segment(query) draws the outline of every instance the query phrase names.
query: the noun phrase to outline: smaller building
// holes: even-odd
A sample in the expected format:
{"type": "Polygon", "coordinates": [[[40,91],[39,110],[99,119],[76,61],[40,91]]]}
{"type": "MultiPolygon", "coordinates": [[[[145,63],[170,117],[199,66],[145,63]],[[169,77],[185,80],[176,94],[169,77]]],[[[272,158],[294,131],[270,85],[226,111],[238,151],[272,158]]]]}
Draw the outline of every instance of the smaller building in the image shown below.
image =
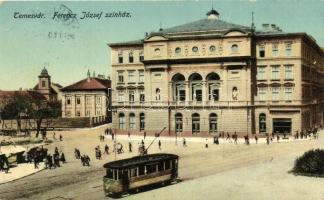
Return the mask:
{"type": "Polygon", "coordinates": [[[38,75],[39,80],[37,84],[37,85],[34,86],[33,90],[43,94],[48,101],[52,101],[61,100],[61,93],[60,89],[63,87],[60,84],[54,83],[51,82],[51,77],[48,73],[47,69],[44,67],[39,76],[38,75]]]}
{"type": "Polygon", "coordinates": [[[90,72],[88,71],[87,78],[73,84],[65,87],[61,89],[62,93],[62,118],[92,118],[94,124],[95,123],[111,120],[110,105],[110,92],[111,84],[110,80],[106,79],[102,77],[90,77],[90,72]]]}

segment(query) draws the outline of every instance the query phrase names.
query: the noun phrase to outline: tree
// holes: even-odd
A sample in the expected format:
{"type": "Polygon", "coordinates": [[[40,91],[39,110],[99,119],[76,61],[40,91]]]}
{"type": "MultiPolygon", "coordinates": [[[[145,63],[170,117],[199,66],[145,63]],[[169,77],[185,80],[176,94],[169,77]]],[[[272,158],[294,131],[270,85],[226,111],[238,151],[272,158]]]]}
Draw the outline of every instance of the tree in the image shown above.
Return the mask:
{"type": "Polygon", "coordinates": [[[43,120],[46,119],[47,125],[46,123],[46,128],[48,127],[51,121],[51,119],[56,118],[60,115],[61,105],[59,101],[46,101],[46,99],[38,98],[32,98],[32,102],[31,100],[32,105],[29,111],[28,110],[29,117],[35,120],[36,124],[36,136],[37,138],[42,127],[43,120]]]}
{"type": "Polygon", "coordinates": [[[17,122],[17,131],[20,132],[21,128],[21,119],[26,117],[27,116],[27,112],[30,108],[31,106],[30,101],[30,97],[24,92],[15,92],[8,98],[7,102],[3,108],[1,114],[3,119],[15,119],[17,122]]]}

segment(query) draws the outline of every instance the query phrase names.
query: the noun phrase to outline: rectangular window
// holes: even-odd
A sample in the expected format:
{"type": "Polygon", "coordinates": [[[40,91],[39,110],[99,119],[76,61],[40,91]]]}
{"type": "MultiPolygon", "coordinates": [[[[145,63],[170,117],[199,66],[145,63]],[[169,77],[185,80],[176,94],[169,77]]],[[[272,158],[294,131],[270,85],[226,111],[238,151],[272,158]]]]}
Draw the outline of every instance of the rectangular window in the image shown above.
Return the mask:
{"type": "Polygon", "coordinates": [[[285,90],[285,100],[287,101],[291,101],[292,99],[292,88],[290,87],[286,87],[285,90]]]}
{"type": "Polygon", "coordinates": [[[291,65],[285,65],[285,79],[293,79],[293,66],[291,65]]]}
{"type": "Polygon", "coordinates": [[[134,130],[135,128],[135,116],[130,116],[129,121],[129,128],[130,130],[134,130]]]}
{"type": "Polygon", "coordinates": [[[77,97],[76,100],[76,104],[79,105],[81,104],[81,100],[80,97],[77,97]]]}
{"type": "Polygon", "coordinates": [[[265,80],[266,78],[266,67],[264,66],[258,66],[257,69],[257,79],[260,80],[265,80]]]}
{"type": "Polygon", "coordinates": [[[42,81],[42,87],[45,87],[45,81],[42,81]]]}
{"type": "Polygon", "coordinates": [[[279,54],[278,44],[272,44],[272,55],[273,57],[277,57],[279,54]]]}
{"type": "Polygon", "coordinates": [[[132,103],[133,103],[135,98],[134,99],[135,95],[135,92],[133,91],[129,91],[129,102],[132,103]]]}
{"type": "Polygon", "coordinates": [[[69,105],[71,104],[71,98],[69,97],[67,97],[66,104],[69,105]]]}
{"type": "Polygon", "coordinates": [[[141,70],[139,72],[139,82],[143,83],[144,81],[144,72],[145,71],[141,70]]]}
{"type": "Polygon", "coordinates": [[[145,102],[145,96],[144,92],[141,92],[140,95],[140,101],[141,103],[145,102]]]}
{"type": "Polygon", "coordinates": [[[279,72],[280,68],[280,66],[271,66],[272,72],[272,74],[271,79],[274,80],[279,80],[280,78],[279,74],[280,70],[279,72]]]}
{"type": "Polygon", "coordinates": [[[118,72],[118,78],[117,76],[118,82],[123,83],[124,81],[124,79],[123,72],[118,72]]]}
{"type": "Polygon", "coordinates": [[[266,101],[267,99],[266,97],[267,93],[267,88],[265,87],[259,87],[258,90],[259,101],[266,101]]]}
{"type": "Polygon", "coordinates": [[[142,61],[144,60],[144,56],[143,52],[140,52],[139,55],[139,60],[142,61]]]}
{"type": "Polygon", "coordinates": [[[100,105],[101,103],[101,97],[96,97],[96,105],[100,105]]]}
{"type": "Polygon", "coordinates": [[[86,116],[90,116],[90,110],[87,110],[86,112],[86,116]]]}
{"type": "Polygon", "coordinates": [[[260,45],[259,48],[259,57],[265,57],[265,46],[264,45],[260,45]]]}
{"type": "Polygon", "coordinates": [[[133,63],[134,61],[133,52],[129,53],[129,63],[133,63]]]}
{"type": "Polygon", "coordinates": [[[123,55],[121,51],[119,54],[118,52],[118,63],[123,63],[123,55]]]}
{"type": "Polygon", "coordinates": [[[273,87],[272,90],[272,100],[274,101],[278,101],[279,99],[279,94],[280,88],[278,87],[273,87]]]}
{"type": "Polygon", "coordinates": [[[86,97],[86,104],[89,105],[91,104],[91,98],[90,97],[86,97]]]}
{"type": "Polygon", "coordinates": [[[135,71],[128,71],[128,82],[135,82],[135,71]]]}
{"type": "Polygon", "coordinates": [[[287,56],[291,56],[292,50],[292,43],[291,42],[287,42],[286,44],[285,42],[285,55],[287,56]]]}
{"type": "Polygon", "coordinates": [[[124,95],[122,91],[118,91],[118,102],[124,102],[124,95]]]}

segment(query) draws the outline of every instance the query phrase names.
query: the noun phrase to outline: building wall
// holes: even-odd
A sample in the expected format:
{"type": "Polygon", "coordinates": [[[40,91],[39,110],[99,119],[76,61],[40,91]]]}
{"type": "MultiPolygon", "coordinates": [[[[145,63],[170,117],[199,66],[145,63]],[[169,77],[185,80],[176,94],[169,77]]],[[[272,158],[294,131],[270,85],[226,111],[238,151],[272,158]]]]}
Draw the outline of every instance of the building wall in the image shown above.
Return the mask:
{"type": "Polygon", "coordinates": [[[107,116],[107,104],[108,98],[105,92],[103,91],[80,91],[68,92],[64,91],[62,97],[62,117],[72,118],[79,117],[92,117],[107,116]],[[67,102],[70,101],[70,103],[67,102]],[[80,101],[79,103],[77,102],[80,101]]]}
{"type": "Polygon", "coordinates": [[[145,131],[150,135],[167,126],[167,133],[171,135],[175,134],[175,114],[179,112],[183,117],[183,131],[179,135],[192,135],[192,114],[197,112],[200,116],[200,131],[199,135],[204,136],[209,135],[209,116],[212,112],[217,114],[217,132],[236,132],[241,135],[253,133],[252,124],[255,123],[255,132],[262,135],[274,132],[274,121],[279,119],[286,120],[291,120],[291,134],[323,123],[323,95],[318,95],[323,93],[323,57],[315,50],[308,50],[315,47],[300,37],[258,38],[256,42],[256,74],[251,71],[252,64],[243,58],[251,59],[251,38],[235,31],[220,39],[208,39],[173,41],[169,41],[159,35],[147,39],[142,46],[112,47],[112,77],[113,104],[117,112],[112,115],[116,133],[125,133],[129,131],[135,134],[143,134],[138,129],[134,130],[124,129],[119,131],[118,116],[121,111],[126,116],[125,126],[129,127],[129,113],[133,112],[136,117],[136,124],[139,125],[139,116],[142,111],[145,115],[145,131]],[[214,102],[208,99],[208,83],[206,76],[211,73],[216,73],[220,76],[219,85],[219,100],[214,102]],[[174,100],[174,83],[171,78],[177,74],[182,74],[185,78],[184,84],[186,92],[186,100],[182,102],[174,100]],[[198,102],[192,99],[190,76],[195,73],[202,75],[202,101],[198,102]],[[129,51],[139,56],[139,52],[144,52],[144,61],[159,61],[159,63],[142,64],[134,55],[134,63],[129,63],[125,57],[125,63],[118,63],[117,57],[120,52],[127,56],[129,51]],[[127,74],[129,70],[135,70],[135,74],[144,69],[145,83],[140,83],[137,77],[134,83],[129,84],[127,74]],[[266,130],[261,133],[259,125],[259,118],[261,113],[266,114],[266,130]],[[197,58],[207,59],[212,58],[226,58],[227,60],[215,62],[196,62],[197,58]],[[118,83],[117,71],[125,71],[124,83],[118,83]],[[128,97],[129,90],[135,92],[134,102],[130,103],[128,97]],[[164,62],[178,59],[192,59],[192,62],[164,62]],[[312,95],[305,95],[305,89],[312,85],[312,95]],[[123,93],[125,97],[123,102],[118,102],[118,93],[123,93]],[[140,92],[145,92],[145,103],[139,100],[140,92]],[[237,100],[233,99],[233,87],[238,89],[237,100]],[[274,78],[273,66],[278,66],[278,77],[274,78]],[[238,52],[233,52],[231,48],[233,43],[238,44],[238,52]],[[261,96],[258,88],[265,88],[265,95],[261,96]],[[259,67],[264,67],[264,73],[261,79],[259,67]],[[313,70],[306,70],[307,75],[303,69],[308,64],[313,70]],[[192,52],[193,46],[199,49],[197,53],[192,52]],[[215,52],[210,52],[210,46],[215,46],[215,52]],[[265,52],[263,56],[259,53],[263,46],[265,52]],[[310,64],[309,59],[316,59],[316,63],[310,64]],[[315,82],[311,81],[312,73],[316,78],[315,82]],[[180,54],[175,51],[177,47],[181,48],[180,54]],[[278,87],[278,98],[274,99],[276,92],[278,87]],[[258,91],[252,91],[255,85],[258,91]],[[253,93],[254,100],[250,98],[253,93]],[[252,82],[255,77],[257,82],[252,82]],[[303,57],[308,56],[308,60],[303,57]]]}

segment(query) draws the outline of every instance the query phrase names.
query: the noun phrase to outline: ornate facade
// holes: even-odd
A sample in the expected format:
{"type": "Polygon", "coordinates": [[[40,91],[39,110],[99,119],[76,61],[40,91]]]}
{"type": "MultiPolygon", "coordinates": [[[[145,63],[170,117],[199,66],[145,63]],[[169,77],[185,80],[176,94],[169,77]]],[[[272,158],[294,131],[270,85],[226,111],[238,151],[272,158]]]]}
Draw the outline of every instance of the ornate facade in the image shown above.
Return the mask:
{"type": "Polygon", "coordinates": [[[148,134],[153,134],[165,127],[169,135],[198,135],[203,136],[217,133],[222,131],[241,134],[262,134],[275,132],[292,134],[298,131],[323,124],[324,120],[324,61],[322,49],[318,46],[313,38],[305,33],[284,33],[277,26],[265,24],[262,30],[257,30],[253,27],[247,27],[226,22],[220,20],[217,11],[211,10],[205,19],[151,33],[141,40],[109,44],[111,49],[112,67],[112,80],[113,124],[116,132],[138,134],[144,131],[148,134]]]}

